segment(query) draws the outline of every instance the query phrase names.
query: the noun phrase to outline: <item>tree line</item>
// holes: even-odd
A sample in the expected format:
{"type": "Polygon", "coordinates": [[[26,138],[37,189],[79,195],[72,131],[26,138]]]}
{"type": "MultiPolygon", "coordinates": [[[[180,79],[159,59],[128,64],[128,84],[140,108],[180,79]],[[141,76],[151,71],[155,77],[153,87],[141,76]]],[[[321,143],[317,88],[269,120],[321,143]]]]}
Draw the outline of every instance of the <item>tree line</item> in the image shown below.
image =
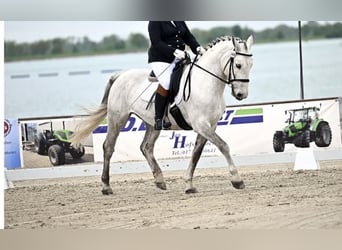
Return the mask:
{"type": "MultiPolygon", "coordinates": [[[[5,62],[20,60],[26,60],[74,56],[117,53],[138,52],[146,51],[149,46],[149,39],[142,34],[138,33],[131,33],[127,39],[123,39],[114,34],[105,37],[99,42],[95,42],[91,40],[86,36],[81,38],[72,37],[64,38],[57,38],[46,40],[41,40],[30,43],[18,43],[14,41],[5,41],[5,62]]],[[[239,24],[231,27],[216,27],[208,30],[194,29],[192,31],[197,40],[204,46],[216,38],[223,35],[230,35],[246,39],[249,35],[253,34],[255,43],[298,40],[298,29],[295,27],[290,27],[286,25],[280,25],[274,28],[269,28],[258,32],[246,27],[241,27],[239,24]]],[[[302,27],[302,39],[307,40],[311,39],[330,38],[337,38],[342,37],[342,22],[320,24],[314,21],[306,23],[302,27]]]]}
{"type": "Polygon", "coordinates": [[[87,55],[117,53],[134,52],[144,51],[149,46],[149,42],[144,35],[137,33],[133,33],[125,40],[114,34],[112,35],[106,36],[99,42],[95,42],[89,39],[87,36],[79,38],[74,37],[62,38],[57,38],[46,40],[41,40],[30,43],[17,43],[14,41],[5,41],[5,62],[30,59],[38,59],[62,57],[87,55]]]}

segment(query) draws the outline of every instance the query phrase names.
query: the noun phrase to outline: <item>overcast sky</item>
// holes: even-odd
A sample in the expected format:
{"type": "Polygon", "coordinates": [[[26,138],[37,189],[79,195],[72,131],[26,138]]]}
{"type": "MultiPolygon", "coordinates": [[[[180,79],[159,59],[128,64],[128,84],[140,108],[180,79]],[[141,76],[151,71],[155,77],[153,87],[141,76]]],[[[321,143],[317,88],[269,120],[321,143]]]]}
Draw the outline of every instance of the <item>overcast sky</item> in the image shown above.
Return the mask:
{"type": "MultiPolygon", "coordinates": [[[[122,38],[126,39],[130,33],[141,33],[148,37],[147,28],[148,21],[70,21],[72,22],[64,21],[9,21],[5,23],[5,32],[4,37],[6,41],[10,40],[14,40],[17,42],[30,42],[42,39],[49,39],[58,37],[65,38],[70,36],[79,37],[87,36],[89,38],[94,41],[100,41],[104,36],[108,35],[115,34],[122,38]]],[[[186,21],[190,29],[194,28],[207,29],[218,26],[232,26],[238,24],[243,27],[248,27],[258,31],[267,28],[271,28],[280,24],[284,24],[295,27],[298,25],[296,21],[186,21]]]]}

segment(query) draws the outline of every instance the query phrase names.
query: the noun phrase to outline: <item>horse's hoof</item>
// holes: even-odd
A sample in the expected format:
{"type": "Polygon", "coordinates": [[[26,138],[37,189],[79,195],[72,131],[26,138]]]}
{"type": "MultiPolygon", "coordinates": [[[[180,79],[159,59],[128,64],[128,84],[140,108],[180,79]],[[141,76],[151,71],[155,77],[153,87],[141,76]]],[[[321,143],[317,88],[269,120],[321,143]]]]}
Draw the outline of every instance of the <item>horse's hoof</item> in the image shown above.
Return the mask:
{"type": "Polygon", "coordinates": [[[162,190],[166,190],[167,189],[166,184],[165,182],[156,182],[155,184],[158,188],[162,190]]]}
{"type": "Polygon", "coordinates": [[[245,185],[243,181],[231,181],[232,184],[234,188],[239,189],[244,189],[245,187],[245,185]]]}
{"type": "Polygon", "coordinates": [[[185,190],[185,194],[189,194],[198,193],[198,190],[197,189],[193,187],[194,188],[190,188],[185,190]]]}
{"type": "Polygon", "coordinates": [[[112,195],[113,193],[112,189],[110,187],[108,188],[103,188],[102,190],[102,194],[105,195],[112,195]]]}

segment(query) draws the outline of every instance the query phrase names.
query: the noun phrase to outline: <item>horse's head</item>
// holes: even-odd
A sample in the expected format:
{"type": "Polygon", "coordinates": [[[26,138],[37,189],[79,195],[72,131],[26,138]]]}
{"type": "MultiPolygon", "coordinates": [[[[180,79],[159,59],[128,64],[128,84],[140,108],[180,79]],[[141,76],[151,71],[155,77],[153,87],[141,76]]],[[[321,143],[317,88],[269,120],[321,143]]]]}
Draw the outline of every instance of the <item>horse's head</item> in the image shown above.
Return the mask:
{"type": "Polygon", "coordinates": [[[242,100],[247,98],[248,94],[249,78],[249,74],[253,63],[251,51],[251,47],[253,43],[253,37],[250,35],[246,42],[234,37],[230,40],[232,46],[230,46],[227,52],[222,56],[221,61],[221,65],[223,68],[224,75],[228,78],[227,82],[231,85],[232,95],[238,100],[242,100]]]}

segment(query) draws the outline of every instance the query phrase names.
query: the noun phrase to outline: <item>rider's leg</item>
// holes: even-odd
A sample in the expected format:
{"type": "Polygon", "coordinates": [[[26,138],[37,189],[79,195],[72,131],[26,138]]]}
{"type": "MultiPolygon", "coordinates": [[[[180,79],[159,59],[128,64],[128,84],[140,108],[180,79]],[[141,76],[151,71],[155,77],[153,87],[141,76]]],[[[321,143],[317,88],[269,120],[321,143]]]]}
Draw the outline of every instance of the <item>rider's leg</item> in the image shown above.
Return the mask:
{"type": "Polygon", "coordinates": [[[154,128],[157,130],[161,130],[163,127],[163,119],[165,111],[167,105],[168,97],[168,90],[165,90],[159,83],[157,90],[155,98],[155,124],[154,128]]]}
{"type": "Polygon", "coordinates": [[[156,92],[155,103],[155,126],[154,126],[156,130],[166,129],[170,127],[171,127],[171,124],[168,120],[167,122],[163,121],[164,116],[165,112],[168,102],[168,96],[170,85],[170,80],[173,69],[175,65],[174,63],[168,64],[169,63],[159,62],[152,62],[150,64],[153,71],[157,77],[159,81],[159,84],[156,92]]]}

